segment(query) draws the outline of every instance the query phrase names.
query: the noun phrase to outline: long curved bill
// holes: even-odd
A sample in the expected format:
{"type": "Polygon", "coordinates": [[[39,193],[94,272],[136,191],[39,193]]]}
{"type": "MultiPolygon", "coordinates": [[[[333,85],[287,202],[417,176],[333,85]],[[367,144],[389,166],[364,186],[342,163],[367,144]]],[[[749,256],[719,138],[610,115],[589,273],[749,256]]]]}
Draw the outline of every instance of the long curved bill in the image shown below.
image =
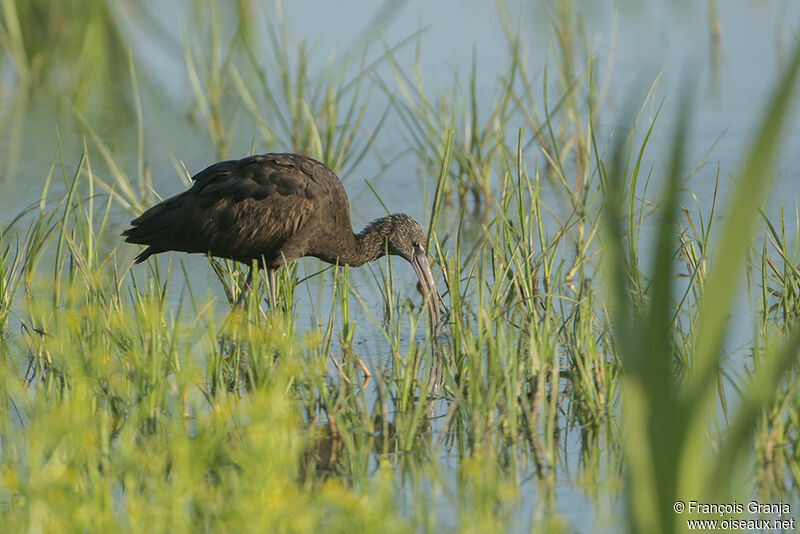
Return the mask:
{"type": "Polygon", "coordinates": [[[421,254],[414,254],[411,264],[419,279],[423,293],[431,315],[432,326],[436,332],[440,319],[439,298],[428,261],[424,253],[421,254]]]}

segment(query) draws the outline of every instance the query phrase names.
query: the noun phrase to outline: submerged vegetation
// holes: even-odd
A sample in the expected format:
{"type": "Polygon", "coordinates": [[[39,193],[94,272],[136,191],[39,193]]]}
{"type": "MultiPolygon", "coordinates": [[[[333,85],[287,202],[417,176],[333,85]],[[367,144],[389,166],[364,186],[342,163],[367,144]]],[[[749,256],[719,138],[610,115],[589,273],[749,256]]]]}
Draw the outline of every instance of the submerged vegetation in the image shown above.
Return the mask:
{"type": "MultiPolygon", "coordinates": [[[[684,208],[686,180],[700,162],[686,161],[686,138],[691,126],[689,101],[675,122],[672,150],[664,168],[651,168],[646,155],[662,102],[655,100],[657,84],[612,129],[598,127],[611,72],[590,47],[568,2],[557,2],[551,55],[528,59],[522,33],[500,5],[509,59],[492,102],[481,102],[474,68],[465,91],[457,81],[448,97],[432,98],[421,77],[419,32],[402,42],[377,45],[313,74],[307,44],[291,42],[278,15],[241,0],[232,33],[222,32],[215,16],[184,30],[182,52],[195,122],[220,158],[232,155],[234,140],[246,139],[252,152],[297,151],[318,158],[346,178],[374,151],[385,121],[396,121],[423,176],[435,183],[426,208],[429,250],[447,321],[440,335],[432,337],[421,299],[396,283],[391,257],[370,271],[379,295],[366,295],[346,267],[325,271],[323,298],[306,309],[296,304],[305,284],[297,265],[279,270],[279,305],[262,314],[264,287],[257,287],[244,311],[230,310],[244,278],[244,267],[210,259],[226,295],[210,296],[193,282],[176,255],[131,268],[136,248],[120,244],[120,226],[155,199],[142,118],[152,111],[142,104],[137,55],[82,40],[71,51],[103,48],[126,80],[138,145],[130,154],[115,153],[77,110],[87,136],[82,154],[59,153],[43,183],[40,200],[0,223],[0,520],[10,532],[207,532],[573,531],[578,528],[557,497],[558,486],[568,480],[602,525],[604,509],[625,508],[628,518],[614,528],[647,533],[684,531],[686,516],[673,512],[676,500],[797,502],[800,495],[800,372],[798,218],[763,212],[774,157],[792,104],[800,51],[792,52],[725,201],[684,208]],[[729,348],[725,334],[745,287],[754,324],[748,346],[729,348]],[[380,353],[364,375],[364,337],[376,338],[380,353]],[[411,64],[403,52],[417,46],[411,64]]],[[[57,20],[35,19],[14,0],[1,0],[0,45],[9,69],[1,70],[21,91],[35,83],[46,92],[45,64],[52,60],[84,80],[82,54],[44,49],[34,34],[57,20]]],[[[105,1],[84,1],[108,36],[119,34],[105,1]]]]}

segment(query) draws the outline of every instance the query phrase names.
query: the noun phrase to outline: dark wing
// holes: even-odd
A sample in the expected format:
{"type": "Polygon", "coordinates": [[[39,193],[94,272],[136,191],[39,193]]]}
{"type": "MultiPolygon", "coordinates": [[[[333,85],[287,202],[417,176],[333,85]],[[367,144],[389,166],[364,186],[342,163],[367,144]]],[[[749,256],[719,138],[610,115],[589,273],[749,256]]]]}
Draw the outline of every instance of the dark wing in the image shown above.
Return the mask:
{"type": "Polygon", "coordinates": [[[287,261],[305,254],[303,228],[316,216],[320,207],[326,205],[331,188],[330,176],[341,186],[335,175],[321,164],[299,156],[279,154],[267,154],[213,164],[193,177],[194,185],[185,192],[165,200],[145,212],[132,222],[133,227],[125,231],[126,241],[150,246],[135,259],[140,263],[152,254],[170,250],[203,253],[248,263],[263,256],[268,264],[285,257],[287,261]],[[331,175],[319,181],[317,166],[321,167],[331,175]]]}

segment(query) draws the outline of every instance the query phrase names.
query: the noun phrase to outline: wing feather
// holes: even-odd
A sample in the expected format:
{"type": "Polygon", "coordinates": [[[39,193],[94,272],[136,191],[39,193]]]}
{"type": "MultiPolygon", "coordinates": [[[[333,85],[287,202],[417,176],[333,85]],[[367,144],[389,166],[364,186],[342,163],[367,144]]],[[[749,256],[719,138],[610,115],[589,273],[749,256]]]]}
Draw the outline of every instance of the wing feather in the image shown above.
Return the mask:
{"type": "Polygon", "coordinates": [[[264,257],[268,263],[287,253],[283,246],[295,236],[289,260],[304,254],[303,244],[297,242],[298,232],[313,218],[328,187],[297,166],[296,161],[286,155],[265,155],[214,164],[194,176],[192,188],[150,208],[132,222],[132,228],[125,231],[126,241],[151,246],[142,255],[141,261],[151,254],[170,250],[201,253],[247,262],[264,257]]]}

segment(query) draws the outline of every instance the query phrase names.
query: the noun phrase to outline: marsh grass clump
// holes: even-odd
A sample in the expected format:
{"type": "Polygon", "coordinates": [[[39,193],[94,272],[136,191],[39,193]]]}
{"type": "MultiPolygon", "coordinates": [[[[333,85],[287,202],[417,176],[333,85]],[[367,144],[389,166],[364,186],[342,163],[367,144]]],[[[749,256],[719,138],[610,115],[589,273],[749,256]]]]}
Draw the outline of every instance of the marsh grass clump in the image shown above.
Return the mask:
{"type": "MultiPolygon", "coordinates": [[[[474,62],[467,91],[457,79],[452,94],[440,97],[437,101],[431,101],[423,87],[418,56],[413,76],[405,72],[394,57],[386,50],[402,97],[392,97],[407,133],[407,137],[419,162],[430,160],[435,169],[441,167],[445,160],[449,161],[448,172],[450,176],[446,193],[451,197],[453,188],[458,202],[463,205],[471,195],[474,208],[479,211],[491,199],[491,186],[496,160],[500,158],[504,149],[503,142],[507,122],[511,114],[511,92],[507,85],[494,105],[490,115],[483,123],[479,122],[478,102],[476,93],[477,71],[474,62]],[[448,143],[447,134],[452,134],[455,138],[452,143],[448,143]],[[467,110],[462,114],[457,111],[463,109],[467,110]]],[[[508,76],[513,77],[517,65],[512,63],[508,76]]],[[[391,95],[394,91],[385,85],[384,90],[391,95]]]]}
{"type": "MultiPolygon", "coordinates": [[[[761,247],[753,252],[760,252],[759,264],[752,267],[758,293],[751,297],[758,305],[758,331],[760,343],[753,347],[747,370],[753,372],[762,369],[766,358],[772,357],[770,351],[774,345],[789,336],[797,327],[797,305],[798,273],[795,266],[797,254],[797,243],[789,240],[787,235],[797,235],[798,225],[797,211],[788,217],[782,205],[777,221],[771,221],[762,211],[761,216],[765,229],[761,247]]],[[[777,387],[774,398],[765,408],[754,432],[757,460],[756,464],[758,489],[764,494],[768,494],[775,488],[787,493],[795,493],[800,476],[797,466],[796,455],[798,444],[798,423],[794,415],[800,405],[798,394],[800,373],[795,372],[787,375],[777,387]]]]}
{"type": "Polygon", "coordinates": [[[663,204],[657,229],[656,254],[647,301],[638,307],[632,299],[631,283],[626,271],[640,268],[626,261],[619,239],[621,232],[621,150],[616,148],[608,174],[608,193],[605,206],[609,243],[610,279],[616,324],[615,334],[625,372],[623,380],[624,408],[629,418],[628,435],[624,443],[629,484],[628,511],[634,532],[672,532],[682,530],[681,520],[668,508],[683,495],[696,495],[705,502],[728,502],[739,495],[735,470],[755,441],[765,443],[758,433],[765,413],[774,412],[765,421],[774,421],[775,391],[781,400],[782,384],[795,378],[800,331],[790,325],[780,340],[769,339],[765,348],[753,355],[757,366],[744,383],[736,410],[726,418],[727,424],[712,451],[705,438],[705,429],[716,421],[715,396],[719,395],[719,377],[727,317],[735,299],[733,290],[743,273],[753,228],[769,184],[770,171],[800,69],[800,49],[795,51],[776,89],[743,162],[741,174],[728,208],[733,215],[722,228],[716,253],[704,281],[694,320],[697,324],[688,362],[691,372],[675,380],[672,370],[677,342],[673,327],[676,310],[671,297],[674,230],[678,212],[678,191],[683,161],[687,108],[677,123],[663,204]]]}
{"type": "MultiPolygon", "coordinates": [[[[258,324],[260,313],[230,318],[218,338],[219,325],[207,305],[193,310],[196,320],[184,321],[181,306],[174,317],[165,306],[161,288],[151,282],[97,295],[93,287],[113,287],[102,270],[66,269],[55,272],[62,278],[57,302],[53,302],[54,283],[38,283],[18,310],[28,333],[23,342],[2,337],[3,361],[0,382],[3,387],[2,450],[0,469],[3,523],[9,528],[55,530],[78,527],[96,531],[109,529],[165,531],[185,530],[248,529],[251,522],[277,530],[314,531],[321,522],[338,524],[344,529],[385,528],[404,532],[407,527],[390,510],[389,474],[366,485],[373,496],[368,503],[351,498],[352,490],[332,480],[309,493],[300,478],[302,456],[308,447],[292,397],[294,377],[303,376],[299,346],[291,334],[291,321],[279,312],[269,318],[271,324],[258,324]],[[17,374],[19,354],[45,362],[31,381],[17,374]],[[243,387],[230,387],[222,379],[243,360],[247,364],[243,387]],[[70,309],[70,313],[52,313],[52,309],[70,309]]],[[[83,264],[82,245],[65,252],[64,265],[83,264]]],[[[72,228],[73,218],[66,217],[65,228],[72,228]]]]}
{"type": "MultiPolygon", "coordinates": [[[[210,42],[199,42],[184,36],[184,60],[194,95],[196,106],[220,158],[229,158],[232,139],[246,136],[254,152],[289,151],[309,156],[324,163],[337,174],[345,177],[360,164],[379,134],[390,109],[386,109],[378,121],[365,129],[363,119],[372,101],[372,74],[383,61],[382,56],[368,60],[369,43],[362,43],[337,58],[327,58],[323,65],[312,47],[305,41],[295,42],[288,36],[279,2],[274,10],[260,8],[244,1],[234,11],[235,31],[223,31],[219,16],[208,20],[210,42]],[[237,126],[237,119],[246,113],[247,130],[237,126]]],[[[402,41],[391,50],[404,46],[402,41]]]]}

